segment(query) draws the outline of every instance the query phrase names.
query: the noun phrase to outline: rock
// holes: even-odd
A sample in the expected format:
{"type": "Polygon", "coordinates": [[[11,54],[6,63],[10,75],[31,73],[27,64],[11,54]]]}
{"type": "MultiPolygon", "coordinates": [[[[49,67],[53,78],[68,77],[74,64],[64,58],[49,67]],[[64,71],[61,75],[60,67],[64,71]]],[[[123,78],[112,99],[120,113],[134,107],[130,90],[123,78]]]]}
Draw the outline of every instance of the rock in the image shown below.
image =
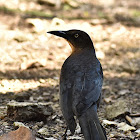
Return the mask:
{"type": "Polygon", "coordinates": [[[111,105],[108,105],[106,108],[106,115],[107,119],[111,120],[121,115],[123,115],[129,113],[129,109],[127,104],[125,100],[117,100],[119,101],[115,101],[117,102],[111,105]]]}
{"type": "Polygon", "coordinates": [[[122,122],[117,124],[118,128],[119,129],[124,131],[125,132],[133,130],[136,130],[136,128],[125,123],[126,122],[122,122]]]}
{"type": "Polygon", "coordinates": [[[35,136],[33,134],[30,129],[29,129],[25,127],[21,126],[21,127],[14,131],[9,132],[8,134],[4,134],[4,135],[0,137],[0,140],[36,140],[35,136]]]}
{"type": "Polygon", "coordinates": [[[28,121],[32,120],[32,121],[36,120],[41,121],[41,120],[45,121],[49,115],[50,116],[53,112],[53,110],[50,104],[51,103],[40,103],[42,102],[37,103],[21,102],[10,102],[9,104],[8,102],[7,109],[7,115],[10,119],[20,121],[28,121]]]}

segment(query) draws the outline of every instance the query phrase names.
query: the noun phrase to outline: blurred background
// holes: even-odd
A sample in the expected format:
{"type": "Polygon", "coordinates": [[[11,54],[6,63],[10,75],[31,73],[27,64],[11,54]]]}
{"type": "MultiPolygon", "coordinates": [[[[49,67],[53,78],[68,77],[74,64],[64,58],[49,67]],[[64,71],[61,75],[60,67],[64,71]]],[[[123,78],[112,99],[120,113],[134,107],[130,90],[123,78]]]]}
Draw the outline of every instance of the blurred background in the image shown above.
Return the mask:
{"type": "MultiPolygon", "coordinates": [[[[35,133],[35,135],[41,138],[49,138],[60,139],[65,129],[65,125],[59,106],[59,76],[61,67],[64,61],[70,54],[71,50],[68,44],[65,40],[46,33],[47,31],[56,30],[80,29],[86,31],[91,37],[94,43],[97,56],[102,65],[104,73],[103,98],[101,103],[99,115],[101,120],[114,120],[115,123],[111,122],[101,121],[106,129],[108,138],[113,140],[126,139],[134,139],[140,137],[140,55],[140,0],[110,0],[106,1],[102,0],[0,0],[0,63],[1,67],[0,72],[0,123],[2,130],[0,127],[0,135],[15,129],[13,123],[7,115],[7,105],[10,101],[23,102],[47,102],[51,103],[53,111],[48,117],[46,121],[38,125],[38,120],[35,122],[25,122],[23,119],[22,122],[31,128],[35,133]],[[124,129],[119,125],[123,122],[126,129],[124,129]],[[124,110],[115,116],[117,110],[124,110]],[[45,128],[45,133],[38,131],[41,129],[45,128]],[[114,108],[116,112],[112,112],[114,108]]],[[[82,139],[82,135],[77,132],[74,138],[72,136],[68,139],[82,139]]]]}

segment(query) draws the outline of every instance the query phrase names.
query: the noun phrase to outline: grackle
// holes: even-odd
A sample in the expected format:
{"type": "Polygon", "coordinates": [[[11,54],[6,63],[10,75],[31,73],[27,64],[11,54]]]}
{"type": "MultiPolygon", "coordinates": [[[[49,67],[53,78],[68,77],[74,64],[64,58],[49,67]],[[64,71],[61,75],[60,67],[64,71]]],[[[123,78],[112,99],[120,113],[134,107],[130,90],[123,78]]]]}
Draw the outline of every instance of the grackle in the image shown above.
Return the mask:
{"type": "MultiPolygon", "coordinates": [[[[99,105],[101,97],[101,92],[103,81],[103,73],[101,65],[99,61],[96,56],[94,46],[91,39],[87,33],[83,31],[79,30],[69,30],[67,31],[51,31],[47,33],[49,33],[63,38],[67,40],[67,41],[70,45],[72,49],[72,53],[71,54],[65,61],[63,65],[61,70],[60,81],[60,104],[62,112],[63,115],[67,125],[67,128],[72,132],[70,133],[74,134],[76,127],[75,115],[79,122],[80,126],[85,139],[86,140],[107,140],[106,133],[99,120],[97,114],[97,109],[99,105]]],[[[66,138],[66,133],[65,136],[66,138]]]]}

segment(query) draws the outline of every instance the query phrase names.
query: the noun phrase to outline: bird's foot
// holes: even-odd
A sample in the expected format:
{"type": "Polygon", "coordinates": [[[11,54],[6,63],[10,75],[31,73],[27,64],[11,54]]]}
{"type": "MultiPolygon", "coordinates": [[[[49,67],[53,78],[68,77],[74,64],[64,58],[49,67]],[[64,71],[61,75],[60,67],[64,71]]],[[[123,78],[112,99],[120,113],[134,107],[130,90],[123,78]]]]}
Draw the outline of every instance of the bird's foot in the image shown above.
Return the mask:
{"type": "Polygon", "coordinates": [[[62,138],[62,140],[67,140],[67,137],[66,139],[67,135],[63,135],[62,138]]]}
{"type": "Polygon", "coordinates": [[[62,140],[67,140],[67,133],[68,127],[67,127],[63,136],[62,135],[62,140]]]}

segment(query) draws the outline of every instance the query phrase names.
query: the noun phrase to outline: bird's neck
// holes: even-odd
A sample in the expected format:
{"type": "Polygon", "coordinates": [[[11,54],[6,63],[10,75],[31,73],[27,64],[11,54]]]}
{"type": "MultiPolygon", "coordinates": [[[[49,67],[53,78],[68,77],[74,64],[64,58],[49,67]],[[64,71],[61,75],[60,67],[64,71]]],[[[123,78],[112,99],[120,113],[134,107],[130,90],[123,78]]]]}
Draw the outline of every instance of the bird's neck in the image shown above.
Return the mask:
{"type": "Polygon", "coordinates": [[[72,56],[76,56],[74,55],[79,56],[83,56],[88,55],[90,57],[91,56],[95,56],[96,57],[95,51],[94,48],[75,48],[77,49],[73,49],[71,53],[72,56]]]}
{"type": "Polygon", "coordinates": [[[71,54],[75,53],[73,54],[78,53],[88,50],[89,50],[95,53],[95,51],[93,43],[91,42],[92,43],[88,45],[88,44],[86,45],[91,47],[85,47],[87,48],[82,47],[84,48],[80,47],[76,47],[78,48],[74,47],[68,40],[68,42],[72,50],[72,53],[71,54]]]}
{"type": "Polygon", "coordinates": [[[72,54],[77,54],[83,52],[84,49],[80,48],[72,48],[72,54]]]}

